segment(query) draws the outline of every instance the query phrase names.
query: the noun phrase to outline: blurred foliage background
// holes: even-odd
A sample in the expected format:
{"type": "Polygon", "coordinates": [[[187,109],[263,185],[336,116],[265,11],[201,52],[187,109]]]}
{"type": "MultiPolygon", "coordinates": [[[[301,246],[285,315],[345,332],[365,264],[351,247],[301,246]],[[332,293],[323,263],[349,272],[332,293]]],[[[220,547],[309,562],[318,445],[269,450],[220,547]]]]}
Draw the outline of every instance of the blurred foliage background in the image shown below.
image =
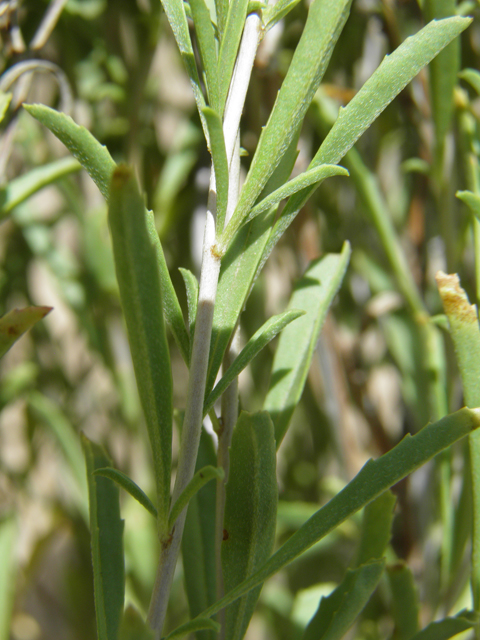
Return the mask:
{"type": "MultiPolygon", "coordinates": [[[[51,306],[55,309],[9,352],[0,365],[0,602],[14,601],[12,618],[0,630],[0,640],[86,640],[95,636],[95,629],[84,464],[77,435],[81,431],[107,447],[116,465],[145,488],[152,487],[146,438],[118,297],[103,199],[87,175],[80,171],[64,178],[13,209],[0,225],[0,313],[33,304],[51,306]]],[[[326,181],[295,221],[267,263],[243,314],[242,335],[248,338],[268,317],[285,309],[293,284],[310,260],[328,251],[338,251],[346,238],[354,250],[347,276],[321,336],[306,388],[280,452],[278,466],[280,497],[278,539],[282,541],[347,482],[368,458],[389,450],[406,432],[415,432],[430,420],[426,381],[419,362],[421,333],[392,268],[358,182],[352,177],[326,181]]],[[[24,0],[18,3],[3,3],[1,73],[24,60],[48,60],[64,71],[73,95],[72,116],[106,145],[115,159],[132,163],[153,211],[175,285],[186,306],[179,266],[198,272],[210,162],[190,88],[159,1],[150,0],[67,0],[62,6],[51,33],[40,47],[32,45],[49,5],[46,0],[24,0]],[[18,33],[27,45],[18,47],[18,33]]],[[[480,101],[463,81],[455,89],[454,112],[445,140],[447,168],[443,176],[435,172],[436,146],[427,70],[402,93],[357,144],[361,167],[373,181],[425,307],[431,315],[443,313],[434,278],[437,269],[459,273],[472,302],[476,302],[471,213],[454,195],[456,190],[470,188],[467,181],[465,118],[476,141],[480,101]]],[[[422,623],[468,605],[469,513],[465,442],[446,455],[453,498],[451,523],[445,522],[439,478],[446,469],[436,460],[394,488],[398,499],[392,556],[406,561],[413,570],[422,606],[422,623]],[[454,541],[448,562],[442,550],[448,526],[454,541]]],[[[344,105],[390,51],[425,22],[417,0],[354,0],[351,16],[337,46],[320,97],[311,108],[301,135],[296,171],[305,168],[325,134],[325,96],[344,105]]],[[[354,554],[360,520],[354,518],[265,585],[248,637],[252,639],[295,639],[318,605],[318,597],[340,581],[354,554]]],[[[60,95],[56,75],[35,71],[27,89],[18,80],[0,141],[0,179],[5,183],[67,153],[64,147],[18,106],[21,100],[59,107],[60,95]]],[[[241,128],[246,167],[271,109],[304,24],[308,4],[302,0],[285,20],[265,35],[256,63],[241,128]]],[[[144,611],[148,605],[157,557],[154,521],[125,493],[123,497],[128,598],[144,611]]],[[[384,579],[351,637],[371,640],[390,637],[393,623],[387,614],[390,584],[384,579]]],[[[273,351],[266,348],[240,380],[242,407],[260,409],[267,386],[273,351]]],[[[448,335],[443,333],[446,359],[439,348],[436,372],[447,384],[451,412],[464,404],[448,335]]],[[[480,68],[480,23],[476,20],[461,39],[461,67],[480,68]]],[[[180,565],[175,579],[169,623],[173,626],[183,621],[187,610],[180,565]]],[[[182,410],[187,376],[185,366],[172,344],[176,406],[182,410]]],[[[480,10],[475,2],[459,7],[478,17],[480,10]]]]}

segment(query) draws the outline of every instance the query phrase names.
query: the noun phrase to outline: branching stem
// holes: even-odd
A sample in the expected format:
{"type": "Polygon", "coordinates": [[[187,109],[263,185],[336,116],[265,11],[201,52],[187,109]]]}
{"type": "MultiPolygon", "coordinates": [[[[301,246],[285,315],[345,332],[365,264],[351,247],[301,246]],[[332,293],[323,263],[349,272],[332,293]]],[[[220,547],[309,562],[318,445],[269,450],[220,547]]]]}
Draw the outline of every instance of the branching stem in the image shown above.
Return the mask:
{"type": "MultiPolygon", "coordinates": [[[[194,475],[202,424],[205,389],[215,301],[220,268],[220,258],[216,249],[215,210],[216,195],[214,170],[212,165],[211,185],[205,230],[197,312],[184,421],[182,431],[178,468],[172,499],[173,505],[194,475]]],[[[227,100],[223,128],[231,178],[236,185],[229,192],[229,212],[233,213],[238,195],[239,165],[239,125],[256,53],[262,32],[260,16],[252,14],[247,17],[227,100]]],[[[186,514],[186,508],[178,518],[169,538],[162,542],[162,548],[148,615],[148,622],[159,640],[163,628],[170,591],[181,542],[186,514]]],[[[235,399],[229,405],[236,407],[237,395],[235,391],[235,399]]],[[[228,459],[225,464],[228,470],[228,459]]]]}
{"type": "MultiPolygon", "coordinates": [[[[183,425],[179,460],[176,479],[172,499],[172,505],[193,477],[198,449],[203,415],[203,405],[215,300],[220,266],[220,260],[215,251],[215,221],[211,211],[207,211],[196,323],[193,345],[185,415],[183,425]]],[[[184,510],[177,520],[169,539],[162,544],[162,549],[148,616],[149,624],[159,638],[163,627],[170,590],[183,532],[186,510],[184,510]]]]}

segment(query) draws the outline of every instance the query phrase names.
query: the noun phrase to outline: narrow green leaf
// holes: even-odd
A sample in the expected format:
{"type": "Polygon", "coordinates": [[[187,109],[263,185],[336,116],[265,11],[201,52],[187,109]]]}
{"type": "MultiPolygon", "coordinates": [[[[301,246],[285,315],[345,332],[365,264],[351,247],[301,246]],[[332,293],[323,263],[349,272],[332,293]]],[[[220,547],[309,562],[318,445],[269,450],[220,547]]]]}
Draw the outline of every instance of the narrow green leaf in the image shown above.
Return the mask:
{"type": "Polygon", "coordinates": [[[149,498],[137,484],[130,478],[127,475],[120,471],[111,467],[107,467],[103,468],[95,469],[94,475],[109,478],[115,482],[135,499],[152,515],[157,519],[157,510],[149,498]]]}
{"type": "Polygon", "coordinates": [[[467,295],[460,285],[459,277],[455,274],[448,275],[438,271],[436,279],[443,306],[448,319],[451,336],[454,344],[457,361],[462,379],[465,401],[466,405],[471,407],[480,406],[480,330],[476,305],[470,305],[467,295]]]}
{"type": "Polygon", "coordinates": [[[480,195],[474,193],[470,191],[456,191],[456,197],[466,204],[480,222],[480,195]]]}
{"type": "Polygon", "coordinates": [[[214,0],[216,18],[217,26],[216,34],[219,41],[221,41],[224,32],[229,3],[228,0],[214,0]]]}
{"type": "Polygon", "coordinates": [[[197,632],[203,630],[209,630],[213,631],[217,633],[220,631],[220,624],[214,621],[209,618],[198,617],[190,621],[181,627],[166,636],[165,640],[174,640],[175,638],[179,638],[191,633],[197,632]]]}
{"type": "Polygon", "coordinates": [[[229,172],[223,131],[222,122],[219,116],[213,109],[206,107],[203,112],[207,125],[210,140],[210,147],[215,173],[216,195],[216,229],[217,237],[222,231],[224,226],[228,197],[229,172]]]}
{"type": "Polygon", "coordinates": [[[351,252],[349,244],[345,243],[341,254],[330,254],[313,262],[295,288],[289,303],[289,308],[302,309],[306,314],[284,330],[280,338],[273,364],[269,389],[263,408],[271,414],[274,425],[277,447],[279,447],[287,429],[295,408],[301,397],[315,347],[328,310],[338,290],[346,270],[351,252]]]}
{"type": "MultiPolygon", "coordinates": [[[[318,88],[323,77],[335,45],[350,12],[351,0],[338,0],[334,2],[327,0],[314,0],[310,6],[307,20],[302,35],[266,126],[263,130],[235,211],[221,238],[220,244],[225,248],[230,244],[238,229],[245,219],[293,139],[318,88]]],[[[332,162],[326,161],[321,164],[338,164],[338,160],[332,162]]]]}
{"type": "Polygon", "coordinates": [[[382,558],[385,554],[391,538],[391,530],[393,519],[393,513],[396,502],[396,498],[390,491],[386,491],[365,507],[363,517],[362,530],[357,562],[358,567],[372,560],[377,560],[382,558]]]}
{"type": "Polygon", "coordinates": [[[302,640],[341,640],[360,614],[368,602],[379,581],[384,569],[385,564],[384,560],[376,560],[363,565],[354,570],[349,570],[341,584],[327,597],[321,599],[319,608],[307,627],[302,640]]]}
{"type": "MultiPolygon", "coordinates": [[[[79,126],[68,116],[42,105],[23,105],[26,110],[54,133],[86,170],[97,185],[102,194],[108,202],[110,195],[110,180],[116,165],[105,146],[101,145],[84,127],[79,126]]],[[[147,227],[157,255],[158,267],[160,274],[164,312],[167,321],[184,360],[188,363],[189,344],[181,310],[168,270],[155,226],[153,215],[146,215],[147,227]]]]}
{"type": "Polygon", "coordinates": [[[169,273],[161,243],[155,225],[154,215],[149,211],[145,211],[145,217],[148,234],[155,251],[158,271],[159,275],[163,309],[165,319],[172,333],[181,355],[185,363],[189,365],[190,342],[185,325],[182,311],[169,273]]]}
{"type": "Polygon", "coordinates": [[[472,628],[479,624],[479,617],[478,613],[471,611],[463,610],[454,617],[448,617],[440,621],[431,623],[426,627],[411,638],[410,640],[448,640],[453,637],[462,632],[472,628]]]}
{"type": "Polygon", "coordinates": [[[184,268],[179,268],[184,281],[186,290],[188,312],[189,332],[190,340],[192,340],[194,334],[196,317],[198,300],[199,284],[197,279],[191,271],[184,268]]]}
{"type": "Polygon", "coordinates": [[[71,117],[43,105],[35,104],[29,105],[23,104],[25,110],[51,131],[67,148],[70,152],[87,171],[105,198],[108,201],[110,180],[116,165],[106,147],[102,145],[82,126],[76,124],[71,117]]]}
{"type": "Polygon", "coordinates": [[[425,66],[443,49],[472,23],[470,18],[453,17],[431,22],[416,34],[408,38],[391,54],[385,57],[381,64],[346,107],[341,110],[334,125],[319,149],[310,167],[328,163],[335,164],[340,160],[378,116],[398,94],[418,73],[425,66]]]}
{"type": "MultiPolygon", "coordinates": [[[[475,305],[470,305],[467,295],[460,285],[459,277],[455,274],[449,275],[439,272],[436,276],[437,285],[448,320],[450,333],[453,341],[458,365],[460,371],[464,393],[464,399],[467,406],[475,406],[480,405],[480,388],[478,383],[480,374],[480,334],[477,309],[475,305]]],[[[480,462],[480,437],[475,433],[470,438],[470,450],[473,496],[472,567],[471,576],[473,600],[476,610],[480,605],[480,480],[476,471],[480,462]]]]}
{"type": "Polygon", "coordinates": [[[234,380],[240,373],[267,344],[272,340],[290,323],[305,313],[303,310],[291,309],[269,319],[250,339],[247,344],[242,350],[214,388],[207,398],[204,405],[204,414],[205,416],[219,398],[220,398],[234,380]]]}
{"type": "Polygon", "coordinates": [[[398,563],[387,567],[387,574],[392,594],[391,604],[392,614],[395,624],[395,638],[399,640],[410,640],[419,630],[419,604],[418,595],[413,575],[409,567],[403,562],[398,563]]]}
{"type": "Polygon", "coordinates": [[[1,91],[0,94],[0,121],[1,123],[4,119],[12,98],[12,94],[1,91]]]}
{"type": "Polygon", "coordinates": [[[267,5],[266,9],[263,13],[263,19],[265,26],[267,30],[271,28],[281,20],[298,4],[300,0],[279,0],[276,4],[272,5],[267,5]]]}
{"type": "MultiPolygon", "coordinates": [[[[222,544],[222,566],[225,590],[229,591],[241,583],[266,561],[273,549],[275,533],[278,492],[276,478],[276,454],[273,425],[269,416],[266,412],[251,414],[242,411],[234,431],[230,451],[230,468],[226,491],[224,526],[225,535],[222,544]]],[[[258,587],[226,609],[225,618],[226,637],[230,640],[241,640],[244,636],[262,587],[258,587]]]]}
{"type": "Polygon", "coordinates": [[[0,359],[4,355],[23,334],[34,326],[39,321],[45,317],[52,309],[52,307],[27,307],[22,309],[13,309],[0,318],[0,359]]]}
{"type": "Polygon", "coordinates": [[[458,77],[464,80],[469,83],[476,93],[480,95],[480,73],[477,69],[467,68],[459,72],[458,77]]]}
{"type": "MultiPolygon", "coordinates": [[[[251,222],[240,229],[235,240],[223,258],[216,298],[207,382],[206,395],[212,390],[228,344],[258,272],[260,263],[276,212],[272,210],[259,215],[251,222]]],[[[297,129],[288,149],[262,193],[263,198],[286,182],[292,171],[297,155],[297,145],[300,129],[297,129]]]]}
{"type": "Polygon", "coordinates": [[[137,610],[130,604],[126,608],[121,622],[118,636],[118,640],[154,640],[154,633],[147,625],[137,610]]]}
{"type": "Polygon", "coordinates": [[[480,427],[480,409],[470,409],[464,408],[434,423],[428,424],[414,436],[408,435],[397,445],[387,453],[376,460],[369,460],[349,484],[316,513],[281,546],[279,550],[252,575],[203,612],[204,617],[213,615],[248,592],[287,565],[353,514],[443,450],[480,427]]]}
{"type": "Polygon", "coordinates": [[[13,208],[17,206],[42,188],[67,175],[79,170],[81,166],[74,158],[66,157],[43,166],[32,169],[26,174],[9,182],[0,188],[0,218],[9,214],[13,208]]]}
{"type": "MultiPolygon", "coordinates": [[[[432,61],[429,68],[430,91],[433,120],[435,125],[436,145],[442,150],[445,142],[445,137],[451,125],[454,108],[454,89],[457,83],[457,77],[460,61],[460,41],[456,39],[443,49],[432,61]]],[[[456,0],[425,0],[423,10],[426,22],[436,19],[447,18],[456,14],[456,0]]]]}
{"type": "Polygon", "coordinates": [[[181,57],[190,80],[198,110],[203,122],[202,110],[206,105],[200,86],[200,82],[189,31],[187,19],[183,0],[162,0],[162,4],[169,23],[172,29],[181,57]]]}
{"type": "MultiPolygon", "coordinates": [[[[416,34],[408,38],[391,54],[385,57],[381,64],[346,107],[341,109],[337,119],[308,168],[310,169],[325,164],[337,164],[366,130],[406,85],[446,46],[470,25],[471,19],[467,18],[454,17],[438,21],[432,21],[416,34]]],[[[268,255],[313,192],[314,187],[309,187],[290,198],[275,225],[265,252],[268,255]]]]}
{"type": "Polygon", "coordinates": [[[119,495],[118,488],[110,479],[93,476],[95,469],[111,465],[111,461],[102,448],[82,435],[82,443],[85,454],[89,491],[91,544],[94,579],[94,590],[98,640],[117,640],[117,635],[123,611],[125,582],[123,544],[123,522],[120,518],[119,495]]]}
{"type": "Polygon", "coordinates": [[[119,166],[113,174],[110,197],[109,216],[117,277],[139,393],[144,412],[152,450],[156,484],[159,536],[166,536],[168,532],[168,516],[170,504],[172,418],[173,414],[172,399],[172,378],[168,345],[163,319],[162,296],[156,249],[148,228],[148,213],[130,170],[124,166],[119,166]]]}
{"type": "Polygon", "coordinates": [[[220,275],[214,312],[214,317],[206,391],[206,397],[211,392],[223,359],[224,354],[239,317],[244,307],[245,301],[255,277],[258,263],[263,252],[276,211],[272,210],[256,217],[252,222],[240,229],[234,242],[226,255],[222,258],[220,275]]]}
{"type": "Polygon", "coordinates": [[[13,515],[9,515],[0,521],[0,640],[9,640],[11,627],[10,625],[14,602],[16,579],[16,558],[15,547],[18,536],[18,529],[17,524],[13,515]]]}
{"type": "Polygon", "coordinates": [[[217,64],[217,53],[214,29],[212,24],[210,12],[204,0],[190,0],[190,5],[201,57],[206,76],[207,90],[210,104],[214,110],[219,110],[219,105],[218,71],[217,64]]]}
{"type": "MultiPolygon", "coordinates": [[[[189,606],[190,615],[193,619],[215,602],[216,596],[215,553],[215,529],[216,487],[215,483],[211,483],[206,486],[189,501],[182,543],[182,554],[185,585],[189,606]]],[[[211,436],[202,430],[197,461],[196,470],[208,465],[215,466],[216,462],[216,455],[211,436]]],[[[197,631],[196,636],[198,640],[215,640],[215,635],[209,630],[197,631]]]]}
{"type": "Polygon", "coordinates": [[[226,101],[233,73],[234,67],[247,14],[248,4],[248,0],[231,0],[228,4],[228,10],[224,30],[221,35],[221,39],[218,60],[219,88],[219,113],[223,116],[226,101]]]}
{"type": "Polygon", "coordinates": [[[79,507],[86,518],[88,515],[88,491],[85,473],[85,462],[78,436],[78,433],[57,404],[42,394],[36,391],[32,391],[29,395],[27,400],[28,404],[42,421],[49,427],[64,454],[70,469],[76,481],[80,491],[79,500],[79,507]]]}
{"type": "Polygon", "coordinates": [[[329,177],[337,175],[348,176],[349,172],[344,168],[337,165],[323,165],[307,171],[294,178],[255,205],[246,218],[246,222],[273,206],[277,205],[284,199],[304,188],[313,185],[318,186],[320,182],[329,177]]]}
{"type": "Polygon", "coordinates": [[[222,480],[224,477],[224,472],[222,468],[208,465],[197,471],[182,493],[180,495],[172,507],[171,510],[169,519],[168,530],[171,531],[179,515],[187,506],[192,498],[209,482],[214,479],[222,480]]]}

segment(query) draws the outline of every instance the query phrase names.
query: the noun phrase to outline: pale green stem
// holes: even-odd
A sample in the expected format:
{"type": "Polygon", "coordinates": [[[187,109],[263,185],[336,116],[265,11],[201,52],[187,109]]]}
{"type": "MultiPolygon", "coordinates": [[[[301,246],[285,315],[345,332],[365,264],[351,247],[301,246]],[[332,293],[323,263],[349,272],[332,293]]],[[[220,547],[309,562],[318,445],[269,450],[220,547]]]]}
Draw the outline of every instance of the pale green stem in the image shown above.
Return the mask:
{"type": "MultiPolygon", "coordinates": [[[[193,343],[185,413],[182,431],[178,469],[172,497],[172,505],[190,481],[194,474],[203,418],[203,407],[215,300],[220,267],[220,259],[215,244],[215,176],[212,168],[210,193],[206,224],[195,331],[193,343]]],[[[229,166],[235,169],[238,178],[238,164],[233,158],[237,144],[240,119],[243,108],[255,56],[261,34],[261,19],[255,14],[251,14],[247,18],[227,101],[223,126],[229,166]]],[[[160,638],[165,618],[169,595],[180,547],[186,514],[186,508],[178,518],[167,544],[163,544],[148,614],[148,623],[155,632],[156,638],[160,638]]]]}
{"type": "MultiPolygon", "coordinates": [[[[470,459],[471,463],[473,505],[472,528],[472,564],[471,583],[474,611],[480,611],[480,438],[473,433],[469,438],[470,459]]],[[[480,222],[472,215],[472,221],[474,238],[475,258],[476,292],[476,303],[480,305],[480,222]]],[[[480,187],[478,179],[478,160],[474,153],[470,152],[467,157],[467,188],[476,194],[480,194],[480,187]]],[[[465,114],[461,121],[464,136],[468,138],[469,146],[473,146],[470,138],[467,118],[465,114]]],[[[472,406],[478,402],[478,397],[471,398],[466,396],[465,401],[467,405],[472,406]]],[[[480,640],[480,627],[475,629],[476,639],[480,640]]]]}
{"type": "MultiPolygon", "coordinates": [[[[239,125],[257,49],[262,35],[261,20],[257,14],[252,14],[247,17],[227,99],[223,127],[229,171],[229,190],[225,226],[231,218],[238,202],[240,185],[240,138],[239,125]]],[[[223,525],[225,506],[225,486],[228,479],[229,463],[229,451],[234,427],[238,417],[238,382],[236,378],[221,398],[221,424],[218,436],[217,466],[223,468],[225,476],[223,480],[217,481],[216,494],[215,550],[216,564],[216,591],[218,600],[224,595],[224,589],[221,556],[223,536],[223,525]]],[[[223,361],[223,369],[225,372],[238,354],[238,326],[223,361]]],[[[218,616],[218,622],[222,625],[218,640],[223,640],[225,632],[223,609],[218,616]]]]}
{"type": "MultiPolygon", "coordinates": [[[[183,424],[179,459],[176,480],[172,497],[172,505],[190,481],[194,474],[203,418],[203,408],[214,307],[220,266],[220,260],[215,250],[215,224],[212,212],[208,210],[206,221],[196,323],[193,344],[185,414],[183,424]]],[[[172,582],[181,542],[186,514],[186,508],[178,518],[169,541],[162,545],[161,555],[158,567],[148,615],[148,623],[156,633],[156,637],[160,638],[164,622],[172,582]]]]}

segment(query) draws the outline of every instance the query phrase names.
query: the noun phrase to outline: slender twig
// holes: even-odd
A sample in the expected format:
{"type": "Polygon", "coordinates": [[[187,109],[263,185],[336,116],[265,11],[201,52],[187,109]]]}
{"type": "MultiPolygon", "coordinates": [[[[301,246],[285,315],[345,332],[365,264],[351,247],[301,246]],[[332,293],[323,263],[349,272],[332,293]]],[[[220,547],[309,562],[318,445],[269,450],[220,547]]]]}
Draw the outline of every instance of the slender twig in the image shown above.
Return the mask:
{"type": "MultiPolygon", "coordinates": [[[[179,460],[172,500],[173,505],[192,478],[194,473],[203,416],[203,406],[215,299],[220,265],[220,260],[215,250],[215,224],[213,214],[209,209],[206,220],[196,325],[193,344],[185,415],[183,425],[179,460]]],[[[186,514],[185,509],[177,520],[169,539],[162,541],[162,549],[147,621],[160,637],[165,617],[172,580],[181,542],[186,514]]]]}
{"type": "Polygon", "coordinates": [[[227,159],[230,164],[239,128],[240,121],[250,80],[251,72],[262,33],[262,24],[261,19],[255,12],[247,17],[236,63],[234,70],[226,103],[223,126],[227,159]]]}
{"type": "MultiPolygon", "coordinates": [[[[177,475],[172,497],[173,504],[192,478],[194,473],[202,425],[205,388],[215,300],[220,267],[220,260],[215,243],[215,210],[216,194],[213,164],[212,169],[199,289],[198,305],[190,366],[190,372],[177,475]]],[[[238,137],[239,125],[255,56],[262,32],[260,19],[255,13],[247,17],[227,101],[224,118],[224,134],[229,165],[238,182],[239,164],[233,157],[239,149],[238,137]]],[[[181,542],[186,514],[186,508],[177,520],[174,528],[167,540],[162,541],[162,548],[148,615],[148,622],[151,628],[155,630],[156,637],[160,638],[164,622],[172,582],[181,542]]],[[[235,188],[232,192],[239,196],[235,188]]]]}
{"type": "Polygon", "coordinates": [[[56,25],[62,12],[68,0],[52,0],[30,44],[30,48],[33,50],[37,50],[43,47],[47,41],[56,25]]]}

